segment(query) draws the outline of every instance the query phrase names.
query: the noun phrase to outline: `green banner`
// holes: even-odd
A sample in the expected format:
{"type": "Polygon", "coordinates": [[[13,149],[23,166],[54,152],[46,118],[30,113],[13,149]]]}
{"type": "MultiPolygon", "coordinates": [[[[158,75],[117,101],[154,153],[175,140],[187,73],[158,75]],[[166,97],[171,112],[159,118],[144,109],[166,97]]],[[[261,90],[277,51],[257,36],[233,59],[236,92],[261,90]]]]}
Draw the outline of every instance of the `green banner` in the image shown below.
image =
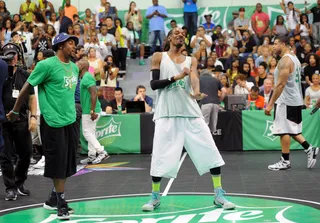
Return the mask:
{"type": "MultiPolygon", "coordinates": [[[[97,124],[96,132],[96,136],[100,143],[100,144],[104,146],[106,151],[110,154],[138,153],[140,153],[140,115],[130,114],[124,115],[102,116],[99,120],[97,124]]],[[[80,138],[82,149],[82,153],[85,154],[88,152],[88,144],[83,135],[81,130],[80,138]]]]}
{"type": "MultiPolygon", "coordinates": [[[[243,146],[243,150],[281,150],[280,142],[280,138],[272,134],[273,126],[273,116],[266,116],[263,111],[242,111],[243,146]]],[[[318,146],[320,145],[320,138],[318,134],[316,134],[320,132],[319,120],[320,122],[320,113],[318,112],[311,116],[310,113],[311,110],[302,110],[303,120],[303,129],[302,133],[308,142],[313,145],[318,146]]],[[[297,149],[302,149],[301,145],[292,139],[292,143],[290,149],[294,150],[297,149]]]]}

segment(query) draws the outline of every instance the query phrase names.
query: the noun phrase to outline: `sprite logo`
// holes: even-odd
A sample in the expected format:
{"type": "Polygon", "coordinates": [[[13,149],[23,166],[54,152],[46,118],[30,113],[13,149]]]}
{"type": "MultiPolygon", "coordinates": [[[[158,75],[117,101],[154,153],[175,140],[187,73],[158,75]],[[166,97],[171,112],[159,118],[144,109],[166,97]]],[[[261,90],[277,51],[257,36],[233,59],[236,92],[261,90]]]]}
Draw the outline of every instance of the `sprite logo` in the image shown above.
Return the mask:
{"type": "MultiPolygon", "coordinates": [[[[132,195],[132,197],[128,196],[112,196],[97,200],[87,200],[69,203],[70,207],[75,208],[75,214],[71,215],[70,223],[78,223],[82,222],[91,223],[96,223],[100,222],[107,223],[202,223],[292,223],[314,223],[319,222],[320,216],[320,211],[312,207],[299,204],[268,199],[235,196],[227,197],[233,202],[238,205],[235,210],[225,210],[213,206],[213,195],[172,195],[161,198],[162,203],[160,207],[153,212],[142,212],[141,207],[149,198],[149,196],[144,196],[132,195]]],[[[0,222],[26,222],[55,223],[60,222],[57,218],[56,213],[48,211],[42,208],[35,208],[7,214],[0,217],[0,222]]]]}
{"type": "Polygon", "coordinates": [[[267,138],[272,141],[276,140],[278,137],[279,136],[275,136],[273,135],[274,129],[274,125],[272,121],[267,120],[266,123],[266,127],[265,131],[263,135],[263,137],[267,138]]]}
{"type": "Polygon", "coordinates": [[[63,87],[66,88],[72,89],[74,85],[75,87],[77,84],[77,80],[78,82],[77,76],[73,74],[72,76],[64,76],[64,82],[63,87]]]}
{"type": "Polygon", "coordinates": [[[179,87],[183,89],[186,89],[186,83],[185,79],[180,79],[182,80],[179,80],[173,83],[167,87],[169,91],[170,90],[171,90],[175,88],[179,87]]]}
{"type": "Polygon", "coordinates": [[[113,118],[111,118],[109,122],[104,125],[96,127],[96,136],[100,143],[104,146],[109,145],[114,142],[117,137],[121,137],[121,122],[115,122],[113,118]]]}

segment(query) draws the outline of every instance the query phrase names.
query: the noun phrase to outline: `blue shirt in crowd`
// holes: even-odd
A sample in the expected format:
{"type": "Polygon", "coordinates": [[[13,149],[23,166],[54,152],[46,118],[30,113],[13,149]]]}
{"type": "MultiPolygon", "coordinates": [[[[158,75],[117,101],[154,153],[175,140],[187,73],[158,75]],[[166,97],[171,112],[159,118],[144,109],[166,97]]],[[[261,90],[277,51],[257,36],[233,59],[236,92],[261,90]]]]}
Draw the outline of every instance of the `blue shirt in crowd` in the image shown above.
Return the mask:
{"type": "Polygon", "coordinates": [[[184,12],[197,12],[197,7],[196,3],[193,2],[193,0],[186,0],[184,4],[184,12]]]}
{"type": "MultiPolygon", "coordinates": [[[[150,19],[149,20],[149,32],[156,31],[164,31],[164,18],[159,16],[154,16],[150,19]]],[[[164,14],[164,15],[168,16],[167,12],[165,7],[163,6],[157,5],[159,6],[151,6],[147,9],[146,14],[146,16],[150,15],[155,11],[157,10],[160,14],[164,14]]]]}

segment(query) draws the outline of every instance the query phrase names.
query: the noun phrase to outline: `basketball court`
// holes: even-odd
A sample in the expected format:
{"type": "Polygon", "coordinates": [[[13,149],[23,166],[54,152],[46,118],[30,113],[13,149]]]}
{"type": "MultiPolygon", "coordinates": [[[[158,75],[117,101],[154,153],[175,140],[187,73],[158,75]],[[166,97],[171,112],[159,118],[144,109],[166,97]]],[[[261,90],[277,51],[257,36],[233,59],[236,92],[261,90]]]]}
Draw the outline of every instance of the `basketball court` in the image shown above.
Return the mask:
{"type": "MultiPolygon", "coordinates": [[[[268,165],[275,162],[280,154],[276,152],[222,152],[227,165],[222,169],[223,177],[222,184],[227,193],[227,198],[237,205],[236,211],[224,211],[213,206],[212,182],[210,174],[199,177],[187,153],[182,154],[180,162],[181,166],[177,179],[163,179],[161,186],[162,196],[162,205],[152,213],[141,212],[141,206],[148,201],[151,188],[151,181],[149,174],[151,155],[113,155],[102,164],[85,166],[78,166],[78,173],[67,181],[66,197],[70,206],[76,210],[70,220],[63,222],[75,223],[80,222],[93,223],[97,222],[110,223],[145,223],[164,222],[185,223],[225,222],[236,223],[241,222],[260,223],[264,222],[273,223],[291,223],[295,222],[308,223],[315,223],[320,222],[320,166],[319,162],[312,171],[306,168],[306,157],[303,151],[293,151],[291,157],[292,169],[288,171],[271,171],[267,169],[268,165]]],[[[10,222],[19,223],[51,223],[60,222],[56,217],[56,213],[43,209],[42,204],[46,199],[52,187],[51,181],[41,176],[43,170],[31,170],[26,185],[31,191],[31,197],[18,197],[17,201],[4,201],[5,189],[1,182],[0,187],[1,195],[0,210],[0,223],[10,222]]]]}

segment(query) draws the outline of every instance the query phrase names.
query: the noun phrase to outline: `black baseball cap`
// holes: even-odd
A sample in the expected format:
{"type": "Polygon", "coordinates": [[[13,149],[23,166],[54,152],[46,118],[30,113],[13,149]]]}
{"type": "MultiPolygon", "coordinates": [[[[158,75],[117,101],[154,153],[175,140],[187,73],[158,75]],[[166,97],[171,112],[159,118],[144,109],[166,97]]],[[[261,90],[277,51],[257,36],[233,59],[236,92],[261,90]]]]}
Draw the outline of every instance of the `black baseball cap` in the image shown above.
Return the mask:
{"type": "Polygon", "coordinates": [[[8,56],[10,54],[14,55],[19,54],[21,50],[20,49],[16,44],[12,43],[8,43],[4,45],[1,49],[2,52],[4,56],[8,56]]]}

